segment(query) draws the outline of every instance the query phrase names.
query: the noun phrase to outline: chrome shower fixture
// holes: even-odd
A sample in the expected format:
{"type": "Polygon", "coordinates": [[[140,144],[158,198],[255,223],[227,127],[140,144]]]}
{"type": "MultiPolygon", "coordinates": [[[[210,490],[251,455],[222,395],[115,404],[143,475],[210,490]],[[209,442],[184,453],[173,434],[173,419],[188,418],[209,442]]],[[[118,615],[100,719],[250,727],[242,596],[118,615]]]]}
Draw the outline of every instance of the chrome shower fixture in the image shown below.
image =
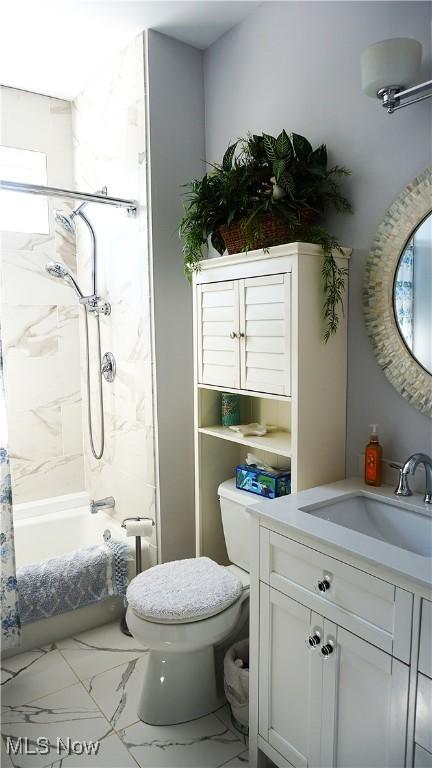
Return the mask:
{"type": "Polygon", "coordinates": [[[76,230],[74,219],[75,215],[76,215],[75,211],[68,212],[62,209],[54,209],[54,215],[55,219],[63,228],[67,233],[74,234],[76,230]]]}
{"type": "Polygon", "coordinates": [[[45,269],[50,276],[64,280],[74,289],[84,310],[85,341],[86,355],[87,410],[89,437],[92,454],[96,460],[100,460],[104,454],[105,436],[105,424],[102,382],[103,377],[111,383],[115,377],[115,360],[112,353],[106,353],[102,360],[100,315],[110,315],[111,305],[97,294],[97,244],[96,235],[91,222],[82,211],[89,202],[126,209],[129,216],[133,217],[137,216],[138,206],[137,201],[120,198],[108,197],[106,186],[97,193],[82,193],[70,190],[40,185],[9,181],[0,179],[0,190],[72,199],[81,201],[73,210],[54,209],[55,219],[68,234],[75,234],[77,216],[85,223],[90,238],[91,256],[91,291],[89,295],[84,294],[72,272],[63,263],[51,261],[46,264],[45,269]],[[100,442],[98,450],[94,443],[92,412],[90,373],[89,315],[93,315],[96,328],[97,380],[99,395],[100,433],[100,442]]]}
{"type": "Polygon", "coordinates": [[[63,279],[70,283],[79,297],[80,302],[85,301],[86,298],[82,292],[78,284],[76,279],[68,268],[64,265],[59,262],[48,262],[45,267],[46,270],[50,276],[58,278],[63,279]]]}
{"type": "Polygon", "coordinates": [[[85,296],[81,290],[76,279],[70,270],[66,266],[59,262],[47,262],[45,269],[50,275],[57,278],[63,279],[71,284],[79,298],[79,303],[85,306],[88,310],[90,312],[96,315],[103,314],[107,316],[111,313],[111,304],[100,297],[95,295],[85,296]]]}
{"type": "MultiPolygon", "coordinates": [[[[54,262],[47,264],[46,268],[50,275],[66,280],[72,285],[79,298],[79,303],[84,307],[84,314],[87,397],[87,410],[89,437],[92,454],[96,460],[100,460],[104,452],[105,439],[104,406],[102,384],[102,376],[111,383],[115,377],[115,361],[111,353],[107,353],[102,361],[100,318],[101,314],[106,316],[111,313],[111,305],[97,294],[97,244],[96,235],[92,224],[83,211],[89,201],[84,201],[72,210],[58,209],[53,210],[55,219],[68,234],[75,234],[77,216],[85,224],[90,237],[91,259],[91,295],[84,295],[74,277],[65,266],[60,263],[54,262]],[[100,427],[100,446],[96,449],[93,432],[93,421],[91,397],[90,373],[90,351],[88,315],[94,315],[96,322],[97,344],[97,379],[99,399],[100,427]]],[[[105,187],[98,195],[106,195],[107,191],[105,187]]]]}
{"type": "MultiPolygon", "coordinates": [[[[79,216],[81,220],[85,223],[89,233],[91,241],[91,264],[92,296],[97,297],[97,247],[96,236],[91,222],[83,212],[83,210],[89,201],[85,201],[76,206],[72,211],[61,209],[55,209],[54,214],[56,220],[68,234],[74,234],[76,229],[75,221],[75,217],[79,216]]],[[[98,196],[107,196],[107,188],[105,186],[95,194],[98,196]]],[[[104,312],[104,314],[109,314],[109,312],[104,312]]]]}
{"type": "Polygon", "coordinates": [[[68,276],[68,271],[65,266],[58,262],[48,262],[45,267],[47,272],[52,276],[64,279],[68,276]]]}
{"type": "MultiPolygon", "coordinates": [[[[88,203],[88,201],[84,201],[75,207],[72,211],[63,209],[54,209],[54,216],[56,221],[62,226],[64,230],[70,234],[74,234],[76,230],[75,217],[80,216],[89,224],[88,220],[83,216],[82,211],[88,203]]],[[[95,195],[107,196],[107,188],[106,186],[96,192],[95,195]]]]}
{"type": "MultiPolygon", "coordinates": [[[[87,202],[83,202],[70,211],[65,209],[54,209],[54,216],[56,221],[62,226],[64,230],[70,234],[75,234],[76,230],[75,217],[79,216],[87,222],[82,212],[85,207],[88,203],[87,202]]],[[[106,186],[104,189],[96,194],[106,194],[106,186]]]]}

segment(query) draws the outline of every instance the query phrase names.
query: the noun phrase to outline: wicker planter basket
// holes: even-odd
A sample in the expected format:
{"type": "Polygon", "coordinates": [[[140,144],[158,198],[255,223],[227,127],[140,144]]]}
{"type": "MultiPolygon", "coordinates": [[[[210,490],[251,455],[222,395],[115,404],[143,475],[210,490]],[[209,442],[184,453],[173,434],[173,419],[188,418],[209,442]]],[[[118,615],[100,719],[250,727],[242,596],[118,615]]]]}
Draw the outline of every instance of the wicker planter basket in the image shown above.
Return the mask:
{"type": "MultiPolygon", "coordinates": [[[[263,215],[260,222],[262,235],[254,244],[255,249],[264,248],[295,241],[303,225],[311,223],[313,216],[312,211],[306,211],[302,217],[302,223],[294,225],[275,217],[268,213],[263,215]]],[[[221,226],[219,230],[229,254],[239,253],[247,250],[245,241],[246,237],[243,231],[243,219],[228,226],[221,226]]]]}

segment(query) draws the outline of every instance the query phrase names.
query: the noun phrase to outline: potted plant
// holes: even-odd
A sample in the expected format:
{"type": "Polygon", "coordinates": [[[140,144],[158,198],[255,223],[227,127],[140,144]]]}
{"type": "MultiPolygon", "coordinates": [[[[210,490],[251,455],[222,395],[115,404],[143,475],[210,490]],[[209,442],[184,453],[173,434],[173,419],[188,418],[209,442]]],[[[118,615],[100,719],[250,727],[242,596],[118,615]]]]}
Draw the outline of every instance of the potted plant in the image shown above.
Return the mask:
{"type": "Polygon", "coordinates": [[[342,297],[347,271],[337,265],[332,252],[341,250],[339,243],[320,224],[323,215],[330,206],[339,212],[352,212],[350,201],[339,190],[338,179],[349,174],[350,170],[339,166],[328,168],[326,145],[322,145],[314,149],[306,138],[294,133],[289,136],[284,129],[278,136],[250,134],[230,145],[225,153],[221,164],[214,164],[201,180],[194,180],[189,183],[184,216],[180,224],[180,236],[183,242],[184,270],[189,279],[194,271],[199,269],[204,247],[210,242],[219,253],[233,253],[260,248],[265,250],[274,245],[297,241],[317,243],[323,248],[323,284],[325,297],[323,309],[326,322],[325,341],[338,329],[338,306],[342,308],[342,297]]]}

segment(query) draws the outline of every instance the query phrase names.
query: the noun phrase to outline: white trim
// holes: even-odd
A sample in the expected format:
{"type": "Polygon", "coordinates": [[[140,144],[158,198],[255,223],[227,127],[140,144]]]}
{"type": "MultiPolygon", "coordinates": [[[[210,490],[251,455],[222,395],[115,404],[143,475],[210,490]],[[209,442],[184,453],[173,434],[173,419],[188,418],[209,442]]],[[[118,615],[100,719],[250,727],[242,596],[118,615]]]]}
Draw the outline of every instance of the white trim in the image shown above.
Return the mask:
{"type": "Polygon", "coordinates": [[[197,383],[197,389],[207,389],[216,391],[225,392],[249,396],[252,397],[270,399],[285,402],[291,402],[291,396],[273,394],[256,390],[246,390],[239,388],[229,388],[218,385],[212,385],[200,383],[197,383]]]}
{"type": "MultiPolygon", "coordinates": [[[[202,260],[200,263],[200,270],[205,270],[220,266],[227,266],[260,260],[276,258],[283,256],[292,256],[299,255],[301,250],[301,255],[311,255],[322,256],[322,249],[320,245],[300,242],[292,242],[294,243],[285,244],[272,247],[265,251],[261,249],[236,254],[228,255],[202,260]]],[[[349,260],[353,249],[346,248],[342,248],[343,256],[339,251],[335,252],[335,256],[349,260]]]]}
{"type": "Polygon", "coordinates": [[[23,520],[38,516],[62,512],[83,507],[90,507],[90,495],[86,492],[76,492],[76,493],[46,498],[29,502],[13,505],[13,514],[15,520],[23,520]]]}

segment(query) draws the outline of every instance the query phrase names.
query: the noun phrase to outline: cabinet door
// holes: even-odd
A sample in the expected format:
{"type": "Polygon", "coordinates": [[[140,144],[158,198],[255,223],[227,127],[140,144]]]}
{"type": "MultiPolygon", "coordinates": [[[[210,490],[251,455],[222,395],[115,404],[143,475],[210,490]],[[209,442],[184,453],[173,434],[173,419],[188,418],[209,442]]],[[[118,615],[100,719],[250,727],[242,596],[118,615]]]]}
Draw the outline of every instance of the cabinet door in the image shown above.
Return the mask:
{"type": "Polygon", "coordinates": [[[432,752],[432,679],[418,673],[417,683],[416,706],[415,742],[429,752],[432,752]]]}
{"type": "Polygon", "coordinates": [[[415,747],[414,768],[432,768],[432,753],[428,752],[418,745],[416,743],[415,747]]]}
{"type": "Polygon", "coordinates": [[[323,660],[323,707],[321,748],[322,752],[322,768],[398,768],[405,765],[409,672],[409,667],[363,640],[325,620],[323,644],[330,640],[334,645],[334,651],[323,660]]]}
{"type": "Polygon", "coordinates": [[[421,607],[421,620],[420,641],[418,667],[419,671],[432,678],[432,602],[422,598],[421,607]]]}
{"type": "Polygon", "coordinates": [[[309,766],[319,766],[322,668],[319,647],[312,650],[307,642],[309,636],[318,632],[322,637],[323,619],[295,601],[261,583],[260,588],[260,647],[259,670],[259,733],[268,743],[296,768],[305,768],[309,766]]]}
{"type": "Polygon", "coordinates": [[[267,276],[251,278],[241,281],[240,292],[240,316],[241,384],[242,389],[289,396],[291,392],[291,310],[290,306],[291,292],[291,274],[267,276]]]}
{"type": "Polygon", "coordinates": [[[239,285],[237,280],[217,283],[198,285],[197,304],[198,364],[198,382],[202,383],[230,388],[240,388],[239,317],[239,285]]]}

